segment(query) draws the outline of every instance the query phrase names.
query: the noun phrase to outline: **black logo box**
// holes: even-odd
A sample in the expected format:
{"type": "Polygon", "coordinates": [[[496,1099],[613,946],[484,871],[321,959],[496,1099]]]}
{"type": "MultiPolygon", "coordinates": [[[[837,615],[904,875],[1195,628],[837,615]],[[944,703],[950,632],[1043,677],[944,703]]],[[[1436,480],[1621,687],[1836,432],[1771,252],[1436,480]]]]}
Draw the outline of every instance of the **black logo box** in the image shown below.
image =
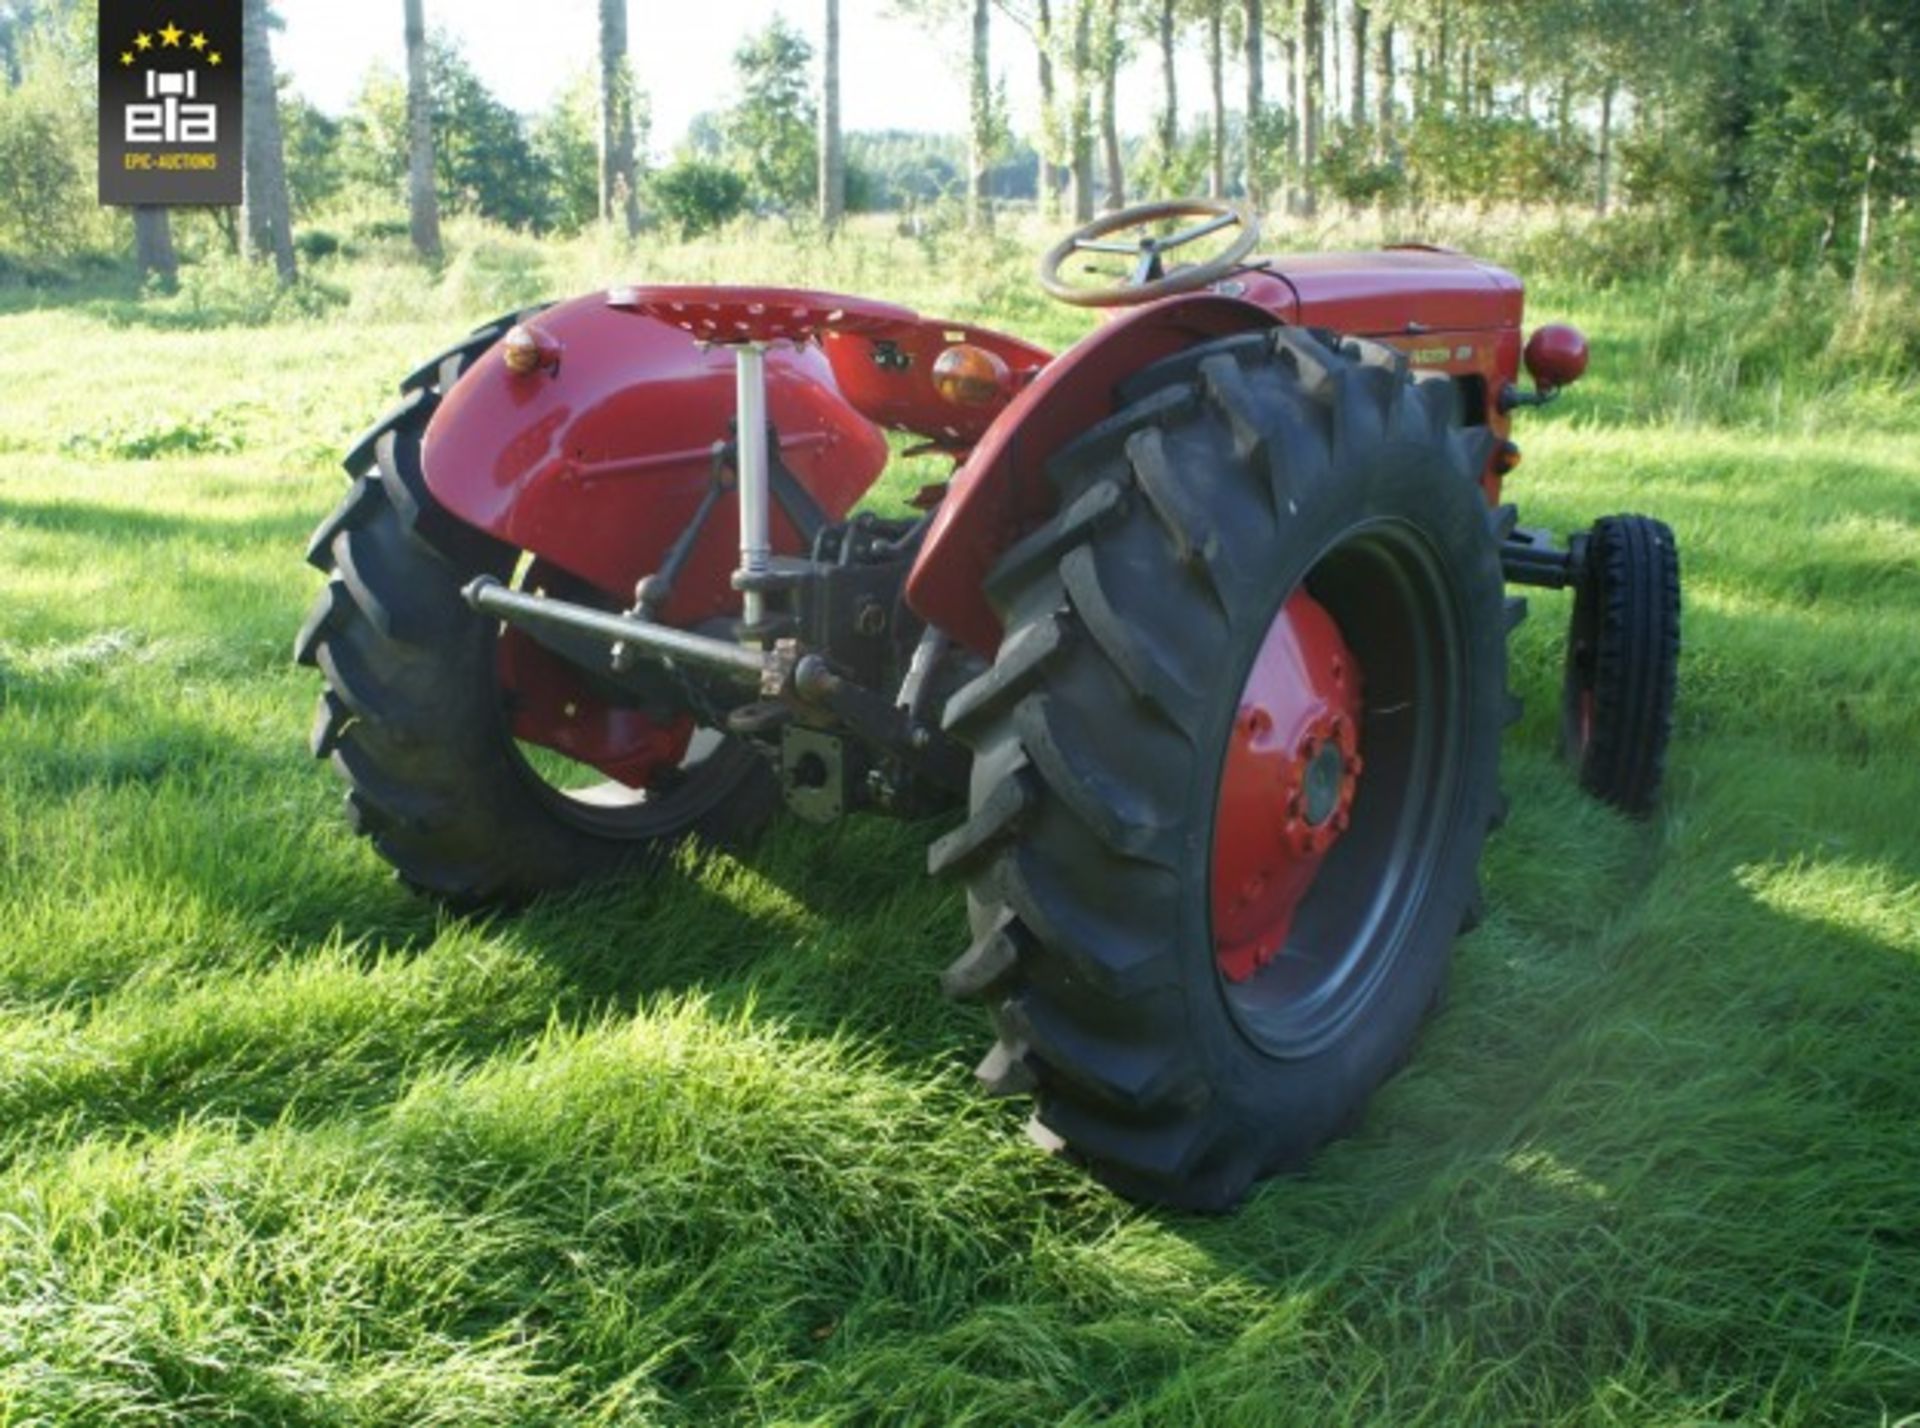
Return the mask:
{"type": "Polygon", "coordinates": [[[242,0],[101,0],[99,28],[99,200],[106,205],[238,205],[242,200],[242,0]]]}

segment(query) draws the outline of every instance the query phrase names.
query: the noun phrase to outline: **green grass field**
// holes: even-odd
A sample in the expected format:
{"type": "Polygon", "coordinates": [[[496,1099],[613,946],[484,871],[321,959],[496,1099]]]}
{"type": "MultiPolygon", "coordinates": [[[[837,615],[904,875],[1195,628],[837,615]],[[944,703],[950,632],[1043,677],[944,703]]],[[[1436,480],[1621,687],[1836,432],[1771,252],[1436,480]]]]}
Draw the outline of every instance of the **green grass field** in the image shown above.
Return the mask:
{"type": "Polygon", "coordinates": [[[1520,432],[1528,458],[1511,486],[1529,522],[1566,530],[1615,509],[1663,514],[1681,538],[1688,594],[1681,719],[1665,811],[1634,825],[1579,797],[1553,754],[1564,596],[1539,593],[1515,651],[1527,715],[1506,746],[1514,818],[1490,846],[1488,921],[1458,945],[1450,1001],[1354,1136],[1222,1221],[1136,1213],[1027,1143],[1019,1107],[977,1100],[968,1071],[987,1041],[978,1013],[942,1002],[934,975],[965,939],[959,893],[922,876],[926,827],[781,827],[750,862],[691,855],[656,881],[549,903],[507,922],[456,920],[407,895],[339,817],[340,785],[304,749],[317,680],[289,663],[290,639],[319,581],[299,552],[344,482],[334,460],[415,359],[514,302],[636,274],[829,282],[1066,342],[1085,324],[1038,297],[1020,247],[910,242],[876,230],[829,253],[772,235],[635,255],[469,234],[439,282],[385,253],[335,263],[310,308],[267,315],[258,284],[212,269],[175,299],[141,302],[117,279],[0,299],[0,1424],[1110,1423],[1920,1423],[1920,429],[1910,376],[1874,335],[1916,330],[1910,302],[1833,323],[1837,299],[1796,311],[1788,287],[1687,272],[1594,289],[1563,276],[1538,285],[1532,311],[1587,326],[1595,376],[1520,432]]]}

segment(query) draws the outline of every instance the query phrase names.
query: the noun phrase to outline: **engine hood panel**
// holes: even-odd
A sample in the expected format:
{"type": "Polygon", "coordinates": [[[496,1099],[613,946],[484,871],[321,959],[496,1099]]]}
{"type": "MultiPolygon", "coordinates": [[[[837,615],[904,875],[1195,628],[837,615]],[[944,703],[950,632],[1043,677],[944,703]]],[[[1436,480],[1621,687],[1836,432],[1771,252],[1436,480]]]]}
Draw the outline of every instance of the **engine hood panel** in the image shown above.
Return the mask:
{"type": "Polygon", "coordinates": [[[1355,336],[1394,336],[1410,332],[1517,329],[1521,322],[1525,291],[1519,280],[1502,268],[1444,249],[1408,247],[1361,253],[1325,253],[1282,255],[1266,260],[1269,272],[1292,288],[1299,306],[1294,320],[1303,325],[1330,328],[1355,336]]]}

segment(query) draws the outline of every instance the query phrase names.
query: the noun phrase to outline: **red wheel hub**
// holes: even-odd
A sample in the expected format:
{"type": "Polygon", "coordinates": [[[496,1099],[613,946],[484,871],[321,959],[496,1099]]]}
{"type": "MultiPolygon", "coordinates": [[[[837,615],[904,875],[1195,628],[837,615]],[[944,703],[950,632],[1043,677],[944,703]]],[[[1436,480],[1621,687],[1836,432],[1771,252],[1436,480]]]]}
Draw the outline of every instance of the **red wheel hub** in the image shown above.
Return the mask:
{"type": "Polygon", "coordinates": [[[1221,974],[1233,982],[1244,982],[1282,951],[1298,910],[1327,853],[1346,828],[1362,762],[1359,750],[1362,674],[1331,615],[1307,593],[1298,590],[1281,607],[1258,653],[1241,694],[1224,764],[1214,826],[1211,902],[1215,959],[1221,974]]]}

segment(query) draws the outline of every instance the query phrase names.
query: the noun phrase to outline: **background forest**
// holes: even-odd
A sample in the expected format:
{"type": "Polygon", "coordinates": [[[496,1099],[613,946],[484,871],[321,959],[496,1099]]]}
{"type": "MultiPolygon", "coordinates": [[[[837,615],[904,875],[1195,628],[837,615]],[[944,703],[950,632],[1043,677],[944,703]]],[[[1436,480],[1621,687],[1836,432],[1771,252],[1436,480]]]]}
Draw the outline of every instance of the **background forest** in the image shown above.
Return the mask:
{"type": "MultiPolygon", "coordinates": [[[[1264,212],[1304,218],[1366,210],[1413,229],[1437,206],[1591,212],[1608,220],[1593,236],[1613,263],[1668,263],[1681,253],[1857,277],[1911,268],[1920,182],[1920,9],[1902,0],[1211,0],[894,0],[957,55],[952,81],[971,95],[968,133],[917,132],[907,104],[897,131],[840,133],[840,85],[887,83],[886,75],[840,76],[838,0],[815,0],[804,31],[778,16],[740,39],[722,102],[677,136],[651,133],[645,81],[629,60],[624,5],[601,4],[597,58],[535,115],[511,111],[414,0],[406,4],[407,72],[372,65],[349,112],[327,115],[273,79],[271,4],[250,0],[253,112],[277,98],[279,152],[253,162],[246,233],[224,213],[174,216],[181,251],[279,250],[283,273],[361,237],[377,237],[411,192],[415,242],[435,251],[423,206],[541,233],[575,233],[605,217],[696,233],[744,212],[834,224],[844,210],[912,210],[916,223],[988,223],[1009,209],[1083,218],[1132,198],[1200,192],[1244,197],[1264,212]],[[1157,84],[1149,132],[1122,132],[1115,89],[1127,61],[1133,82],[1157,84]],[[996,75],[1031,65],[1041,97],[1035,124],[1015,127],[996,75]],[[1204,56],[1207,93],[1182,93],[1177,79],[1188,51],[1204,56]]],[[[130,223],[93,203],[93,7],[82,0],[6,0],[0,15],[0,259],[23,274],[127,249],[130,223]]],[[[147,265],[171,282],[176,260],[152,233],[147,265]]]]}

